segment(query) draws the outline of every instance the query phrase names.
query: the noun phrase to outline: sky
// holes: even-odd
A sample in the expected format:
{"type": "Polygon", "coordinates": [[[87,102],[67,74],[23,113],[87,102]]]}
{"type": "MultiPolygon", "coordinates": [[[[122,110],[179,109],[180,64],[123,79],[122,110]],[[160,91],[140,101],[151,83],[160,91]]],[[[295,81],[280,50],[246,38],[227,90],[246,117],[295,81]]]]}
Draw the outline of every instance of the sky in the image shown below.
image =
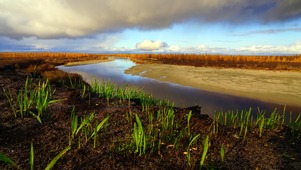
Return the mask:
{"type": "Polygon", "coordinates": [[[199,54],[210,53],[214,54],[259,55],[288,55],[301,54],[301,0],[85,0],[0,0],[0,52],[7,51],[45,51],[68,52],[103,53],[195,53],[199,54]]]}

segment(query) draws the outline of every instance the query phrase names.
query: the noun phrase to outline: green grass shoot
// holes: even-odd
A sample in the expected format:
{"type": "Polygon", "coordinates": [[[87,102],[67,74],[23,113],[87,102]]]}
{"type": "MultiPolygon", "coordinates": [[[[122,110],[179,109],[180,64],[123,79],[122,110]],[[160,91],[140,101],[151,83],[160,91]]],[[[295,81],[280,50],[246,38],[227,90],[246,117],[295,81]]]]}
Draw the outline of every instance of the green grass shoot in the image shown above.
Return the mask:
{"type": "Polygon", "coordinates": [[[225,154],[225,149],[223,143],[220,149],[220,154],[222,162],[224,162],[225,154]]]}
{"type": "Polygon", "coordinates": [[[204,146],[202,155],[200,163],[200,164],[201,169],[204,165],[204,164],[207,154],[209,146],[209,136],[206,136],[206,138],[203,143],[204,146]]]}
{"type": "Polygon", "coordinates": [[[34,150],[33,143],[31,143],[30,152],[30,170],[33,170],[34,168],[34,150]]]}
{"type": "Polygon", "coordinates": [[[191,139],[187,148],[187,159],[189,167],[191,164],[191,154],[190,150],[191,146],[192,145],[197,142],[197,141],[200,137],[200,134],[199,134],[195,136],[191,139]]]}
{"type": "Polygon", "coordinates": [[[16,163],[7,156],[1,153],[0,154],[0,161],[1,161],[7,164],[11,165],[15,167],[17,167],[16,163]]]}
{"type": "Polygon", "coordinates": [[[49,170],[52,169],[59,159],[71,149],[71,146],[67,146],[65,149],[60,152],[57,156],[52,159],[50,163],[49,163],[45,169],[45,170],[49,170]]]}

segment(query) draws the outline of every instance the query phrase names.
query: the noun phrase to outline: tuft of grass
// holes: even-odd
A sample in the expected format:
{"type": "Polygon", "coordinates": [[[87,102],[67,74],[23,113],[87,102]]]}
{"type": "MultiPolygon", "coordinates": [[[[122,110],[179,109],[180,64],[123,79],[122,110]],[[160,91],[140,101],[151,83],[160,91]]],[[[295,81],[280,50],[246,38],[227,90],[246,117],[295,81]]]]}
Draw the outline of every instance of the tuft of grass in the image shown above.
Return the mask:
{"type": "Polygon", "coordinates": [[[2,88],[3,92],[7,99],[12,110],[15,117],[17,117],[17,111],[14,105],[13,104],[13,99],[12,94],[10,89],[7,90],[7,92],[5,88],[2,88]]]}
{"type": "MultiPolygon", "coordinates": [[[[45,169],[45,170],[49,170],[52,169],[57,162],[65,153],[71,149],[71,146],[67,146],[64,150],[60,152],[57,156],[52,159],[50,163],[49,163],[45,169]]],[[[0,160],[7,164],[9,164],[13,166],[18,169],[20,169],[18,165],[15,162],[5,155],[1,153],[0,154],[0,160]]],[[[34,148],[33,143],[31,143],[30,152],[29,162],[30,166],[30,170],[33,170],[34,168],[34,148]]]]}
{"type": "Polygon", "coordinates": [[[258,120],[260,121],[259,128],[259,137],[262,137],[263,128],[265,123],[265,119],[263,116],[262,118],[258,120]]]}
{"type": "Polygon", "coordinates": [[[17,105],[16,107],[13,103],[14,99],[13,98],[10,90],[9,88],[7,92],[4,88],[3,90],[6,97],[15,116],[16,118],[19,114],[21,118],[22,118],[27,115],[31,115],[35,117],[42,124],[41,115],[47,109],[48,105],[52,103],[58,102],[61,100],[53,100],[51,99],[54,92],[53,90],[52,92],[48,79],[47,81],[42,83],[40,81],[35,87],[33,84],[33,80],[27,77],[24,87],[20,89],[17,95],[17,105]],[[34,111],[36,110],[37,112],[34,111]]]}
{"type": "Polygon", "coordinates": [[[95,126],[95,130],[93,132],[90,137],[91,138],[95,136],[96,136],[99,131],[104,125],[105,124],[107,123],[110,117],[111,116],[108,116],[102,120],[98,125],[96,122],[97,126],[95,126]]]}
{"type": "Polygon", "coordinates": [[[294,120],[296,121],[293,121],[291,120],[288,126],[291,128],[291,131],[295,136],[297,132],[297,138],[300,138],[301,134],[301,122],[300,120],[301,116],[301,112],[296,119],[294,120]]]}
{"type": "MultiPolygon", "coordinates": [[[[236,111],[236,113],[232,112],[224,112],[214,113],[213,119],[212,123],[210,127],[212,134],[218,134],[219,129],[219,124],[230,127],[234,129],[238,128],[239,132],[239,136],[244,140],[246,139],[248,132],[253,131],[258,131],[259,137],[262,137],[264,129],[274,130],[278,130],[283,128],[284,124],[287,120],[285,120],[286,114],[286,106],[284,106],[282,113],[278,112],[275,108],[268,118],[266,111],[259,108],[257,108],[257,115],[253,117],[251,113],[252,109],[246,110],[236,111]]],[[[290,112],[289,116],[289,120],[287,125],[291,130],[294,135],[299,138],[301,135],[301,112],[295,120],[292,119],[292,113],[290,112]]]]}
{"type": "Polygon", "coordinates": [[[109,106],[109,103],[110,99],[115,98],[119,98],[121,102],[122,101],[129,101],[129,103],[131,99],[140,99],[141,102],[143,106],[143,110],[144,109],[146,108],[144,107],[146,104],[150,105],[154,105],[158,103],[158,100],[146,94],[142,91],[138,90],[135,88],[131,88],[127,86],[122,87],[118,87],[112,83],[110,82],[103,82],[99,83],[99,82],[95,80],[91,85],[91,92],[98,94],[99,97],[103,97],[107,99],[107,103],[109,106]]]}
{"type": "MultiPolygon", "coordinates": [[[[47,109],[49,104],[61,101],[59,100],[51,100],[51,98],[54,92],[51,91],[50,86],[48,80],[47,81],[41,84],[39,81],[38,86],[38,88],[37,86],[35,97],[34,97],[36,101],[35,102],[36,108],[38,111],[38,115],[36,115],[36,117],[41,124],[42,122],[40,118],[41,114],[47,109]]],[[[31,114],[35,115],[34,113],[31,114]]]]}
{"type": "Polygon", "coordinates": [[[135,153],[139,153],[139,156],[141,156],[141,155],[146,153],[146,148],[147,144],[146,137],[143,127],[142,123],[138,115],[136,113],[135,119],[136,117],[136,122],[134,122],[133,139],[135,144],[136,150],[135,148],[135,153]]]}
{"type": "Polygon", "coordinates": [[[80,123],[79,125],[79,120],[77,115],[75,113],[75,107],[73,107],[71,114],[71,132],[69,136],[69,145],[70,147],[74,138],[78,137],[78,142],[77,140],[78,148],[82,147],[81,146],[81,137],[84,137],[85,141],[85,145],[90,139],[94,138],[94,147],[95,149],[96,145],[97,134],[104,125],[108,122],[109,118],[109,116],[105,117],[99,124],[96,120],[96,123],[94,127],[93,128],[94,117],[95,119],[94,112],[90,114],[85,118],[81,119],[80,123]]]}

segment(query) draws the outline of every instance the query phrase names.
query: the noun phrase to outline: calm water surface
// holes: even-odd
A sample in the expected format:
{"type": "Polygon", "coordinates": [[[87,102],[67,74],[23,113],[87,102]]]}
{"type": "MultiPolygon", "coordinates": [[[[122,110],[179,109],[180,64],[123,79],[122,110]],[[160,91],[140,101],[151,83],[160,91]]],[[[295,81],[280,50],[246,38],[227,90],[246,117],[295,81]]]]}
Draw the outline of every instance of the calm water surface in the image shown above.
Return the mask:
{"type": "MultiPolygon", "coordinates": [[[[258,100],[242,97],[212,92],[175,84],[162,82],[152,79],[138,76],[134,75],[125,74],[124,71],[131,67],[137,65],[129,59],[116,59],[113,61],[93,64],[74,66],[58,66],[58,68],[64,71],[68,72],[77,73],[81,75],[86,81],[91,83],[96,80],[101,81],[110,81],[118,85],[122,85],[127,84],[130,86],[134,86],[144,90],[146,93],[150,94],[155,97],[161,99],[167,99],[175,103],[176,106],[187,106],[200,105],[202,108],[202,113],[208,114],[212,116],[215,111],[223,111],[247,109],[251,108],[256,111],[258,106],[262,110],[266,110],[271,113],[275,108],[277,108],[282,111],[284,106],[278,104],[265,102],[258,100]]],[[[287,106],[287,111],[291,111],[294,113],[294,117],[301,112],[301,107],[287,106]]]]}

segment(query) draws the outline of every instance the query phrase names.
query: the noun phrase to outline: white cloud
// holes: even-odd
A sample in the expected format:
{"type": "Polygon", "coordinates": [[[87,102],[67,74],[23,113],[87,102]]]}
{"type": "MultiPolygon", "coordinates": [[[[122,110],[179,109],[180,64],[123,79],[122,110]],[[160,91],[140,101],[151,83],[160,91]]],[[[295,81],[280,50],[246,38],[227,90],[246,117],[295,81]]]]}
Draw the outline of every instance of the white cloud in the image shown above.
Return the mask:
{"type": "Polygon", "coordinates": [[[301,41],[298,42],[290,45],[282,46],[262,45],[245,46],[237,48],[230,48],[216,47],[212,47],[202,44],[201,44],[197,46],[183,46],[181,47],[177,45],[173,45],[169,46],[166,50],[166,52],[177,53],[186,53],[207,54],[218,54],[249,55],[281,55],[300,54],[301,52],[301,41]]]}
{"type": "Polygon", "coordinates": [[[130,28],[149,29],[157,29],[169,27],[173,24],[182,22],[186,20],[193,20],[196,22],[209,22],[246,23],[253,21],[260,22],[264,22],[300,18],[301,13],[300,0],[288,0],[284,1],[266,0],[257,1],[243,0],[152,0],[91,0],[87,1],[79,0],[0,0],[0,35],[20,39],[26,37],[35,36],[39,38],[65,38],[82,37],[107,32],[114,32],[130,28]],[[283,11],[289,11],[283,19],[283,11]]]}
{"type": "Polygon", "coordinates": [[[136,49],[141,50],[148,51],[161,50],[168,46],[166,42],[159,41],[147,40],[143,40],[143,41],[136,44],[136,49]]]}
{"type": "Polygon", "coordinates": [[[248,54],[277,54],[275,55],[284,54],[300,54],[301,52],[301,41],[298,42],[294,44],[284,46],[280,46],[262,45],[257,45],[241,47],[236,51],[241,52],[248,54]]]}

